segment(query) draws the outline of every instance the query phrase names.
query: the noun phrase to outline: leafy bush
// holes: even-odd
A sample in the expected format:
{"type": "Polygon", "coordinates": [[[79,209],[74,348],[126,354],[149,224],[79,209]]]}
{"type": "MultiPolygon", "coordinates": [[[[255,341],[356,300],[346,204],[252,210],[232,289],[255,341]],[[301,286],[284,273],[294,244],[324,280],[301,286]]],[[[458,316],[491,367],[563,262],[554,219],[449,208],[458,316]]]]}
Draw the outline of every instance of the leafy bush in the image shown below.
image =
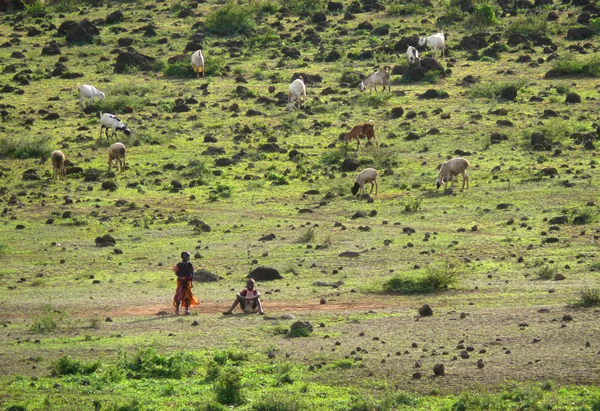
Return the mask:
{"type": "Polygon", "coordinates": [[[344,71],[341,76],[339,81],[341,82],[348,83],[352,83],[359,82],[361,79],[359,74],[355,72],[348,71],[344,71]]]}
{"type": "Polygon", "coordinates": [[[363,106],[376,108],[381,106],[393,97],[391,93],[372,93],[374,94],[368,93],[370,94],[364,94],[360,95],[357,101],[359,105],[363,106]]]}
{"type": "Polygon", "coordinates": [[[253,18],[254,13],[252,7],[238,5],[236,1],[232,0],[228,0],[225,4],[211,13],[207,18],[205,24],[206,31],[213,34],[220,36],[247,35],[253,30],[255,24],[253,18]]]}
{"type": "Polygon", "coordinates": [[[182,78],[193,78],[197,76],[190,64],[182,62],[177,62],[179,63],[167,64],[162,71],[166,76],[182,78]]]}
{"type": "Polygon", "coordinates": [[[218,182],[215,188],[210,190],[209,194],[209,198],[211,201],[215,201],[219,199],[220,198],[227,198],[231,197],[232,192],[232,188],[228,185],[219,183],[218,182]]]}
{"type": "Polygon", "coordinates": [[[51,375],[55,376],[72,375],[78,374],[87,375],[94,373],[97,369],[98,370],[101,364],[99,360],[89,363],[85,363],[79,360],[73,359],[69,356],[63,356],[52,363],[51,375]]]}
{"type": "Polygon", "coordinates": [[[530,16],[520,17],[516,19],[508,25],[505,35],[508,37],[513,34],[518,34],[528,38],[533,39],[552,34],[556,31],[554,26],[549,24],[544,13],[537,16],[530,16]]]}
{"type": "Polygon", "coordinates": [[[537,273],[538,277],[542,279],[551,279],[557,274],[558,270],[557,266],[552,266],[547,264],[538,268],[537,273]]]}
{"type": "Polygon", "coordinates": [[[495,25],[497,25],[499,22],[496,15],[496,9],[493,5],[485,0],[475,6],[473,12],[470,17],[467,23],[470,27],[475,28],[480,28],[495,25]]]}
{"type": "Polygon", "coordinates": [[[580,75],[592,77],[600,77],[600,57],[597,53],[586,56],[577,56],[572,54],[564,55],[556,59],[552,60],[552,68],[546,75],[546,77],[553,77],[573,75],[580,75]]]}
{"type": "Polygon", "coordinates": [[[326,151],[321,158],[321,163],[329,165],[338,165],[346,158],[349,151],[351,150],[349,145],[342,145],[332,150],[326,151]]]}
{"type": "Polygon", "coordinates": [[[139,111],[149,105],[149,101],[147,98],[143,98],[136,96],[128,96],[120,95],[122,96],[108,97],[100,101],[95,101],[92,107],[94,111],[97,111],[115,114],[123,114],[131,108],[135,111],[139,111]]]}
{"type": "Polygon", "coordinates": [[[167,356],[158,354],[153,348],[148,348],[139,350],[134,358],[126,364],[126,368],[141,377],[150,378],[169,378],[180,379],[190,374],[199,364],[199,360],[192,354],[185,352],[178,352],[167,356]]]}
{"type": "Polygon", "coordinates": [[[409,213],[414,213],[418,211],[420,207],[423,200],[423,198],[421,197],[407,197],[402,203],[402,204],[404,208],[404,212],[409,213]]]}
{"type": "Polygon", "coordinates": [[[394,2],[388,5],[386,9],[387,14],[392,15],[398,15],[421,14],[427,14],[428,11],[431,10],[431,2],[427,0],[412,0],[405,2],[394,2]]]}
{"type": "Polygon", "coordinates": [[[517,91],[521,89],[527,85],[527,82],[524,80],[520,80],[516,81],[492,81],[484,83],[478,83],[474,85],[468,90],[467,94],[472,98],[480,98],[480,97],[492,99],[493,98],[498,98],[502,95],[503,91],[509,88],[514,87],[517,91]]]}
{"type": "Polygon", "coordinates": [[[600,288],[592,288],[587,286],[580,290],[580,295],[578,305],[586,307],[600,306],[600,288]]]}
{"type": "Polygon", "coordinates": [[[264,30],[263,33],[253,35],[248,42],[248,47],[252,49],[253,48],[261,48],[269,46],[275,46],[280,44],[281,39],[277,33],[273,28],[269,27],[264,30]]]}
{"type": "Polygon", "coordinates": [[[245,399],[242,390],[242,372],[236,368],[227,367],[220,376],[215,385],[216,398],[219,403],[224,404],[238,405],[244,403],[245,399]]]}
{"type": "Polygon", "coordinates": [[[301,234],[297,241],[299,243],[308,243],[314,241],[315,237],[315,228],[313,227],[309,227],[305,232],[301,234]]]}
{"type": "Polygon", "coordinates": [[[37,14],[47,15],[46,3],[43,2],[39,0],[31,4],[24,3],[25,8],[27,15],[37,14]]]}
{"type": "Polygon", "coordinates": [[[242,351],[234,350],[222,350],[215,353],[213,359],[217,364],[222,365],[232,364],[237,365],[244,361],[248,361],[248,354],[242,351]]]}
{"type": "Polygon", "coordinates": [[[32,133],[23,134],[12,133],[6,134],[0,139],[0,157],[10,157],[19,159],[36,158],[49,158],[50,154],[53,150],[52,138],[48,135],[39,135],[32,133]]]}
{"type": "Polygon", "coordinates": [[[325,0],[282,0],[283,7],[287,9],[290,13],[302,16],[307,16],[313,13],[325,10],[326,2],[325,0]]]}
{"type": "Polygon", "coordinates": [[[222,57],[218,56],[205,56],[205,76],[222,76],[225,72],[226,61],[222,57]]]}
{"type": "Polygon", "coordinates": [[[223,405],[219,403],[214,400],[209,400],[208,402],[204,402],[206,400],[203,400],[203,403],[200,407],[201,408],[196,408],[197,411],[230,411],[230,407],[223,405]]]}

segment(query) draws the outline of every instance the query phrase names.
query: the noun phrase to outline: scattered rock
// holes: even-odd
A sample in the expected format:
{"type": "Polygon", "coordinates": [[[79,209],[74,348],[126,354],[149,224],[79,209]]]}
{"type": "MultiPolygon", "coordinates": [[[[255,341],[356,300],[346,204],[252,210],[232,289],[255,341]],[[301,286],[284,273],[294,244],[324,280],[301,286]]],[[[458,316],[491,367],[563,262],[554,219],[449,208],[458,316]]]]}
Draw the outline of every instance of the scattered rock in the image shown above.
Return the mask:
{"type": "Polygon", "coordinates": [[[256,268],[249,273],[245,278],[252,278],[257,281],[267,281],[285,278],[281,276],[277,269],[268,267],[261,266],[256,268]]]}
{"type": "Polygon", "coordinates": [[[434,374],[438,376],[442,376],[445,375],[445,369],[444,364],[440,364],[442,363],[434,365],[433,370],[434,374]]]}
{"type": "Polygon", "coordinates": [[[427,304],[426,304],[422,306],[418,311],[420,315],[421,316],[425,317],[426,316],[431,316],[433,315],[433,311],[431,307],[427,304]]]}
{"type": "Polygon", "coordinates": [[[289,331],[288,336],[293,337],[305,337],[310,335],[313,331],[313,324],[309,322],[305,321],[295,321],[291,326],[289,331]]]}

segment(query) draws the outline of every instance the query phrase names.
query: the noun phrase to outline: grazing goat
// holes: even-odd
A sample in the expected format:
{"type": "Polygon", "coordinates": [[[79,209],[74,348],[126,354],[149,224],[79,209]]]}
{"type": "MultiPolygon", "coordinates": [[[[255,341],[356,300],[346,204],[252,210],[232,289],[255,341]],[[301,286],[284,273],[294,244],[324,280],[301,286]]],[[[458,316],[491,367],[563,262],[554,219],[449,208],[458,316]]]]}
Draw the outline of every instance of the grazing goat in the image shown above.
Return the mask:
{"type": "Polygon", "coordinates": [[[378,141],[374,133],[374,123],[371,119],[368,123],[364,123],[354,126],[352,130],[346,135],[345,139],[347,143],[351,142],[355,138],[357,142],[357,146],[356,150],[358,150],[359,146],[362,147],[360,140],[361,137],[366,137],[369,142],[371,138],[375,139],[376,145],[378,148],[378,141]]]}
{"type": "Polygon", "coordinates": [[[360,172],[356,177],[354,185],[351,189],[352,195],[356,196],[360,189],[360,194],[364,193],[364,185],[371,182],[371,189],[369,194],[371,194],[375,186],[375,194],[376,196],[378,191],[377,176],[377,171],[373,168],[367,168],[360,172]]]}
{"type": "Polygon", "coordinates": [[[377,93],[377,85],[383,85],[383,91],[385,91],[386,85],[391,93],[390,82],[390,72],[389,74],[390,67],[386,66],[383,71],[378,71],[369,75],[369,76],[362,80],[359,86],[360,91],[364,92],[366,88],[370,88],[369,92],[372,92],[373,87],[377,93]]]}
{"type": "Polygon", "coordinates": [[[202,77],[205,78],[205,63],[204,58],[201,50],[200,49],[193,53],[191,60],[192,67],[197,76],[198,79],[199,77],[199,73],[202,72],[202,77]]]}
{"type": "Polygon", "coordinates": [[[66,166],[65,168],[66,156],[61,150],[56,150],[51,153],[51,159],[53,167],[53,178],[56,179],[64,180],[66,175],[66,166]]]}
{"type": "Polygon", "coordinates": [[[428,37],[420,37],[419,41],[419,45],[422,46],[426,45],[430,48],[434,50],[434,57],[436,57],[439,50],[441,53],[441,57],[444,57],[445,39],[443,32],[439,32],[435,34],[428,37]]]}
{"type": "Polygon", "coordinates": [[[298,102],[298,108],[302,107],[302,104],[306,102],[306,89],[303,77],[301,76],[291,83],[289,88],[288,97],[287,110],[292,111],[295,107],[295,102],[298,102]]]}
{"type": "Polygon", "coordinates": [[[419,63],[420,59],[419,56],[418,51],[415,47],[411,46],[408,46],[406,53],[407,58],[409,65],[412,64],[419,63]]]}
{"type": "Polygon", "coordinates": [[[108,170],[109,172],[114,161],[115,167],[122,172],[123,172],[126,165],[125,162],[126,152],[126,148],[123,143],[117,142],[110,146],[108,150],[108,170]]]}
{"type": "Polygon", "coordinates": [[[451,189],[454,185],[454,179],[453,177],[461,173],[463,177],[463,184],[461,190],[465,188],[465,182],[468,189],[469,185],[468,184],[468,177],[466,173],[466,169],[470,166],[469,162],[465,159],[461,157],[457,157],[442,164],[439,170],[439,174],[436,183],[436,188],[439,188],[443,183],[445,188],[446,188],[448,180],[452,180],[451,189]]]}
{"type": "Polygon", "coordinates": [[[107,140],[109,139],[108,130],[111,129],[112,131],[111,137],[116,135],[117,130],[122,132],[129,136],[131,134],[131,130],[118,118],[115,115],[107,113],[103,113],[100,118],[101,126],[100,133],[100,137],[102,137],[102,133],[104,129],[107,140]]]}
{"type": "Polygon", "coordinates": [[[90,85],[78,85],[79,100],[79,104],[81,109],[83,110],[83,104],[85,99],[88,99],[88,106],[92,105],[94,98],[99,98],[97,99],[102,100],[105,98],[105,94],[101,91],[90,85]]]}

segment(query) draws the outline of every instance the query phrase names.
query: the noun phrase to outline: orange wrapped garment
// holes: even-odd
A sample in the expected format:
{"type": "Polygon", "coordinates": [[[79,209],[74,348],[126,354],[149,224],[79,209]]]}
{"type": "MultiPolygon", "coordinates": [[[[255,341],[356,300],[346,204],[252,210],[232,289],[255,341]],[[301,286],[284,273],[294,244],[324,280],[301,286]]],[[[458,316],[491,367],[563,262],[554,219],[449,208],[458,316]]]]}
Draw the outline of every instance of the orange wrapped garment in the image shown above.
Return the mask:
{"type": "Polygon", "coordinates": [[[183,301],[188,300],[190,306],[195,306],[199,305],[199,301],[197,297],[192,292],[193,287],[191,279],[181,278],[177,278],[177,287],[176,292],[174,297],[173,306],[177,308],[177,301],[183,301]]]}

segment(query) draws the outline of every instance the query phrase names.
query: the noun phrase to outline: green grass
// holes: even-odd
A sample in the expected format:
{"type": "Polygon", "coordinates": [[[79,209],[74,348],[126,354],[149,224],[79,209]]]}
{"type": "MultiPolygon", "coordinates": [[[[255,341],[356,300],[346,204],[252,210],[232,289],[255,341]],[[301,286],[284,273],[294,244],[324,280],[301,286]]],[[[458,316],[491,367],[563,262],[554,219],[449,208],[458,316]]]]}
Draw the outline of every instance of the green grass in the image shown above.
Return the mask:
{"type": "Polygon", "coordinates": [[[514,88],[518,91],[524,88],[527,84],[527,80],[518,80],[516,81],[491,81],[483,83],[478,83],[471,87],[467,92],[470,97],[475,98],[486,98],[490,99],[499,98],[503,94],[501,93],[509,88],[514,88]]]}
{"type": "Polygon", "coordinates": [[[250,6],[242,6],[231,0],[224,5],[217,9],[207,16],[205,23],[206,30],[211,33],[220,36],[247,35],[254,29],[253,10],[250,6]]]}
{"type": "Polygon", "coordinates": [[[579,75],[593,77],[600,77],[600,57],[597,52],[586,56],[572,55],[572,54],[562,56],[552,61],[552,68],[546,75],[546,77],[553,77],[579,75]]]}
{"type": "Polygon", "coordinates": [[[442,264],[427,267],[425,273],[417,277],[407,277],[405,274],[392,277],[384,283],[384,290],[401,294],[429,293],[450,288],[457,284],[459,275],[463,273],[463,268],[461,264],[453,263],[447,261],[442,264]]]}
{"type": "Polygon", "coordinates": [[[600,288],[594,288],[587,286],[580,290],[579,295],[580,293],[578,304],[583,307],[591,307],[600,306],[600,288]]]}
{"type": "Polygon", "coordinates": [[[18,159],[39,158],[48,159],[53,149],[53,137],[49,135],[29,135],[21,136],[13,134],[8,134],[0,138],[0,156],[18,159]]]}

